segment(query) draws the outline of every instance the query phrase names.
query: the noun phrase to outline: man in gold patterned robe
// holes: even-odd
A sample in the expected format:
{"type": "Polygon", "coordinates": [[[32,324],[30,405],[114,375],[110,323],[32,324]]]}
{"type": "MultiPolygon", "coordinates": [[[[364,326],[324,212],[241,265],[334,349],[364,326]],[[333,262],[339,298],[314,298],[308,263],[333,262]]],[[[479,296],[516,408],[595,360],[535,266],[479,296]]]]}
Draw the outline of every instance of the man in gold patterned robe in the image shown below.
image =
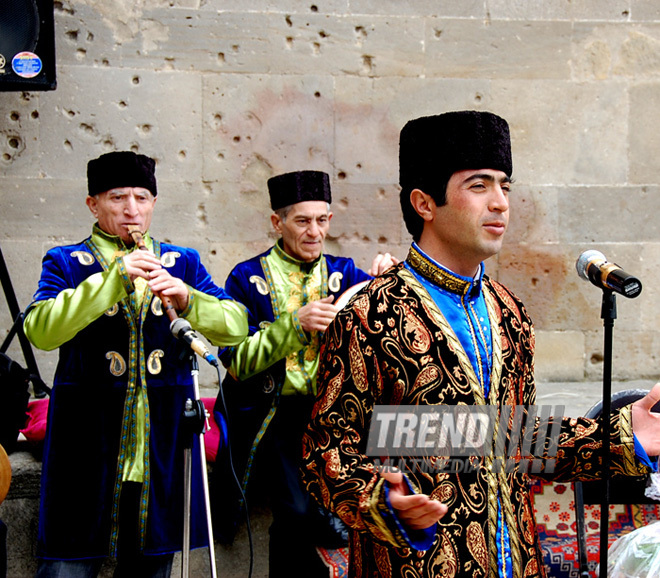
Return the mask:
{"type": "MultiPolygon", "coordinates": [[[[303,479],[310,493],[345,522],[350,530],[350,577],[530,577],[545,576],[528,486],[530,467],[498,467],[493,454],[468,458],[462,471],[442,469],[443,457],[430,455],[420,460],[401,461],[401,471],[385,472],[367,452],[367,441],[375,406],[493,406],[501,416],[508,406],[534,406],[534,328],[519,298],[485,274],[483,261],[499,252],[508,223],[512,167],[508,123],[492,113],[465,111],[415,119],[403,128],[400,140],[401,201],[404,219],[414,241],[406,261],[378,277],[352,299],[329,326],[321,346],[317,400],[303,446],[303,479]]],[[[660,386],[656,386],[646,398],[611,415],[612,472],[640,476],[653,466],[647,455],[658,455],[658,418],[649,411],[660,396],[660,386]],[[640,447],[635,448],[633,417],[640,447]]],[[[535,467],[540,475],[557,480],[590,479],[601,476],[599,420],[550,418],[547,432],[559,426],[555,456],[545,453],[535,467]]]]}

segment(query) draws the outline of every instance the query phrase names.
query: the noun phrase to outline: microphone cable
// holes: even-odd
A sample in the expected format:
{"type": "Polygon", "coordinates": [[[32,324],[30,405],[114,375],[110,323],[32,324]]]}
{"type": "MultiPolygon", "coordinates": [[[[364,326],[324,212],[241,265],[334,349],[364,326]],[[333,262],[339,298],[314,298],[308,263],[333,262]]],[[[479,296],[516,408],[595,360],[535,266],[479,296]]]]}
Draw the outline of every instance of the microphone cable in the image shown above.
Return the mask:
{"type": "Polygon", "coordinates": [[[253,542],[248,505],[245,493],[244,493],[234,467],[231,445],[230,434],[230,424],[228,408],[225,400],[219,364],[215,365],[219,386],[219,396],[224,414],[226,425],[227,434],[226,439],[231,474],[235,482],[244,505],[245,517],[247,533],[249,544],[249,569],[248,578],[252,578],[254,559],[253,542]]]}

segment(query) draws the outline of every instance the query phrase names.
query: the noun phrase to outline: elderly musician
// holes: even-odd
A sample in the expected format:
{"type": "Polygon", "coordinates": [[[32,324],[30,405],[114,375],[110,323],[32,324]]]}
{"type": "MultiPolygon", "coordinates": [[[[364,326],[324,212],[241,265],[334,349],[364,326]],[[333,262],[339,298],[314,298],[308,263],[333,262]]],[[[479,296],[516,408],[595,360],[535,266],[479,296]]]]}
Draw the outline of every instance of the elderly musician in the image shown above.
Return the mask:
{"type": "MultiPolygon", "coordinates": [[[[238,345],[247,333],[246,312],[212,281],[197,251],[153,239],[148,233],[158,196],[154,159],[131,152],[112,152],[88,162],[88,208],[96,220],[90,236],[79,243],[50,249],[44,258],[40,281],[24,322],[25,333],[34,345],[45,350],[59,349],[59,359],[51,395],[44,452],[38,545],[39,577],[95,577],[107,556],[118,559],[114,576],[169,577],[174,553],[182,548],[184,501],[184,447],[188,433],[182,422],[185,401],[195,395],[186,345],[174,337],[169,328],[172,316],[182,318],[218,346],[238,345]],[[130,229],[138,229],[142,250],[138,250],[130,229]]],[[[199,452],[193,452],[191,548],[208,545],[199,452]]]]}

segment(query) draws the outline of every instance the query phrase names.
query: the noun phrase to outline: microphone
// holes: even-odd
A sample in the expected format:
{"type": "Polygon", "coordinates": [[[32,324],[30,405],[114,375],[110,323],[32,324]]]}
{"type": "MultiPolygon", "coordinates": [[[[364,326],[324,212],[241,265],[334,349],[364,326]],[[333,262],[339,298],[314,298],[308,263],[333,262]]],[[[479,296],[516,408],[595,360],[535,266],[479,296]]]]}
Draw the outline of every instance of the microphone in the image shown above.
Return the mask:
{"type": "Polygon", "coordinates": [[[596,250],[587,250],[580,255],[576,263],[576,268],[580,277],[590,282],[598,287],[616,292],[628,298],[635,298],[642,292],[642,285],[640,280],[624,271],[617,265],[613,263],[609,263],[603,254],[596,250]]]}
{"type": "Polygon", "coordinates": [[[210,352],[206,345],[197,335],[193,330],[190,324],[187,320],[178,317],[170,324],[170,331],[176,338],[185,341],[193,351],[205,359],[209,363],[214,366],[218,367],[218,361],[210,352]]]}

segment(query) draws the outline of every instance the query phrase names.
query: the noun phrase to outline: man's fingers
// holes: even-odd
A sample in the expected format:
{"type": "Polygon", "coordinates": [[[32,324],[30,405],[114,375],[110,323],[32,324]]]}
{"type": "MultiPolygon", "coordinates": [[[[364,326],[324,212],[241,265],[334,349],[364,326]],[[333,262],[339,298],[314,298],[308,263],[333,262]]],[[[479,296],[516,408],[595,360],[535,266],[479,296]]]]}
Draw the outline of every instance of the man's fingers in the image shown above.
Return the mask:
{"type": "Polygon", "coordinates": [[[635,403],[639,407],[644,410],[649,412],[660,400],[660,383],[654,384],[654,386],[646,396],[635,403]]]}
{"type": "Polygon", "coordinates": [[[403,476],[402,472],[390,469],[381,471],[380,476],[392,485],[397,485],[402,484],[403,480],[403,476]]]}

